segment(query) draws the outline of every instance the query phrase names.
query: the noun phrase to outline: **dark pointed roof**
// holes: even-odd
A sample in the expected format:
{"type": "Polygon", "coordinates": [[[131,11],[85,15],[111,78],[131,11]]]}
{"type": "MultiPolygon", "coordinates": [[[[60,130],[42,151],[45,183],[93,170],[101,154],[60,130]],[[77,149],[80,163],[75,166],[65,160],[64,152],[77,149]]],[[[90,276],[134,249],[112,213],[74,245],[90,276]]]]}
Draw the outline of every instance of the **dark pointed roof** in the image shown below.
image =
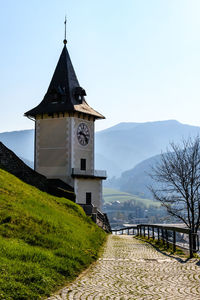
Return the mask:
{"type": "Polygon", "coordinates": [[[89,106],[85,100],[86,93],[84,89],[80,87],[79,83],[74,70],[68,51],[66,45],[64,45],[63,49],[58,62],[51,81],[47,91],[41,103],[37,106],[31,110],[25,113],[25,116],[35,117],[36,115],[45,114],[59,113],[70,112],[80,112],[94,116],[96,118],[104,118],[104,116],[94,110],[89,106]]]}

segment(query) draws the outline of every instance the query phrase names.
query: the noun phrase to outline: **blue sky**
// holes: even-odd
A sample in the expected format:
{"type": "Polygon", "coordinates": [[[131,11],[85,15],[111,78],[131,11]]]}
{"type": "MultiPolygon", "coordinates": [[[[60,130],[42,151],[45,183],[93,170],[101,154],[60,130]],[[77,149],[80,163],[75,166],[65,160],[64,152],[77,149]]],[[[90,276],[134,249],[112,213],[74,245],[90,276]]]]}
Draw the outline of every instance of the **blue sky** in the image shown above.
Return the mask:
{"type": "Polygon", "coordinates": [[[194,0],[65,0],[32,0],[28,1],[20,0],[0,0],[1,7],[0,14],[0,34],[1,38],[0,57],[0,87],[1,91],[0,106],[0,132],[33,128],[33,122],[23,117],[23,113],[37,105],[42,99],[47,89],[63,46],[64,24],[65,12],[68,19],[67,29],[68,49],[80,83],[87,93],[87,101],[94,108],[106,116],[106,120],[96,122],[96,129],[100,130],[121,122],[141,122],[172,119],[176,119],[184,123],[200,126],[200,0],[194,0]]]}

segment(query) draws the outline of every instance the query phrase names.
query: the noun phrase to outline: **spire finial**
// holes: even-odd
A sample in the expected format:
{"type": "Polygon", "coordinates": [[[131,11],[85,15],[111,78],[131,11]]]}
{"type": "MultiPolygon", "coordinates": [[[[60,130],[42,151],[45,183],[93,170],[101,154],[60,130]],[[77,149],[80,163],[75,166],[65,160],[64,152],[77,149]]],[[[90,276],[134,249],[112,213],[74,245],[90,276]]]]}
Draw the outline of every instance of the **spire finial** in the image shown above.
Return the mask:
{"type": "Polygon", "coordinates": [[[65,19],[64,23],[65,27],[64,38],[63,42],[65,46],[67,44],[66,33],[66,26],[67,20],[65,15],[65,19]]]}

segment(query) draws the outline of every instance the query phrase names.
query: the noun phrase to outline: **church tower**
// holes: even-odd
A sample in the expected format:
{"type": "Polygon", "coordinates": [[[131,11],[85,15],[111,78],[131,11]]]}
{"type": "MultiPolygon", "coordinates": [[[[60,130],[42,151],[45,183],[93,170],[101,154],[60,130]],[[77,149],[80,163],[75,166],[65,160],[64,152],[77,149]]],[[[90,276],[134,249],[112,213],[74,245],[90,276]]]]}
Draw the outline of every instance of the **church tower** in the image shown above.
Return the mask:
{"type": "Polygon", "coordinates": [[[66,46],[67,42],[65,38],[63,49],[47,91],[43,99],[39,105],[24,114],[26,116],[35,120],[35,156],[34,167],[37,172],[44,175],[50,179],[60,179],[72,187],[76,195],[76,202],[83,205],[88,205],[93,204],[96,208],[101,208],[102,196],[102,180],[106,178],[106,171],[95,171],[94,160],[94,121],[105,117],[89,106],[85,100],[86,92],[79,84],[66,46]]]}

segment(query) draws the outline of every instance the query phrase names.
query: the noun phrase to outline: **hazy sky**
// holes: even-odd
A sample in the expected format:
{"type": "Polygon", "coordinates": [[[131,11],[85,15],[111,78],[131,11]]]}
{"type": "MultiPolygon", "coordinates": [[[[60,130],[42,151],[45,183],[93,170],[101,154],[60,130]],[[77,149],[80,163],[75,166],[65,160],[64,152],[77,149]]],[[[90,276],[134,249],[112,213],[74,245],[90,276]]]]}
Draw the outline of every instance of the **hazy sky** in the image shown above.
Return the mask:
{"type": "Polygon", "coordinates": [[[200,126],[200,0],[194,0],[55,0],[0,0],[1,7],[0,14],[0,35],[1,39],[0,56],[0,132],[32,128],[34,123],[22,116],[24,112],[39,104],[45,94],[63,46],[64,24],[65,12],[68,18],[67,31],[68,47],[75,70],[80,83],[87,93],[87,102],[95,109],[105,115],[107,119],[96,122],[96,129],[100,130],[121,122],[140,122],[170,119],[176,119],[181,122],[200,126]]]}

